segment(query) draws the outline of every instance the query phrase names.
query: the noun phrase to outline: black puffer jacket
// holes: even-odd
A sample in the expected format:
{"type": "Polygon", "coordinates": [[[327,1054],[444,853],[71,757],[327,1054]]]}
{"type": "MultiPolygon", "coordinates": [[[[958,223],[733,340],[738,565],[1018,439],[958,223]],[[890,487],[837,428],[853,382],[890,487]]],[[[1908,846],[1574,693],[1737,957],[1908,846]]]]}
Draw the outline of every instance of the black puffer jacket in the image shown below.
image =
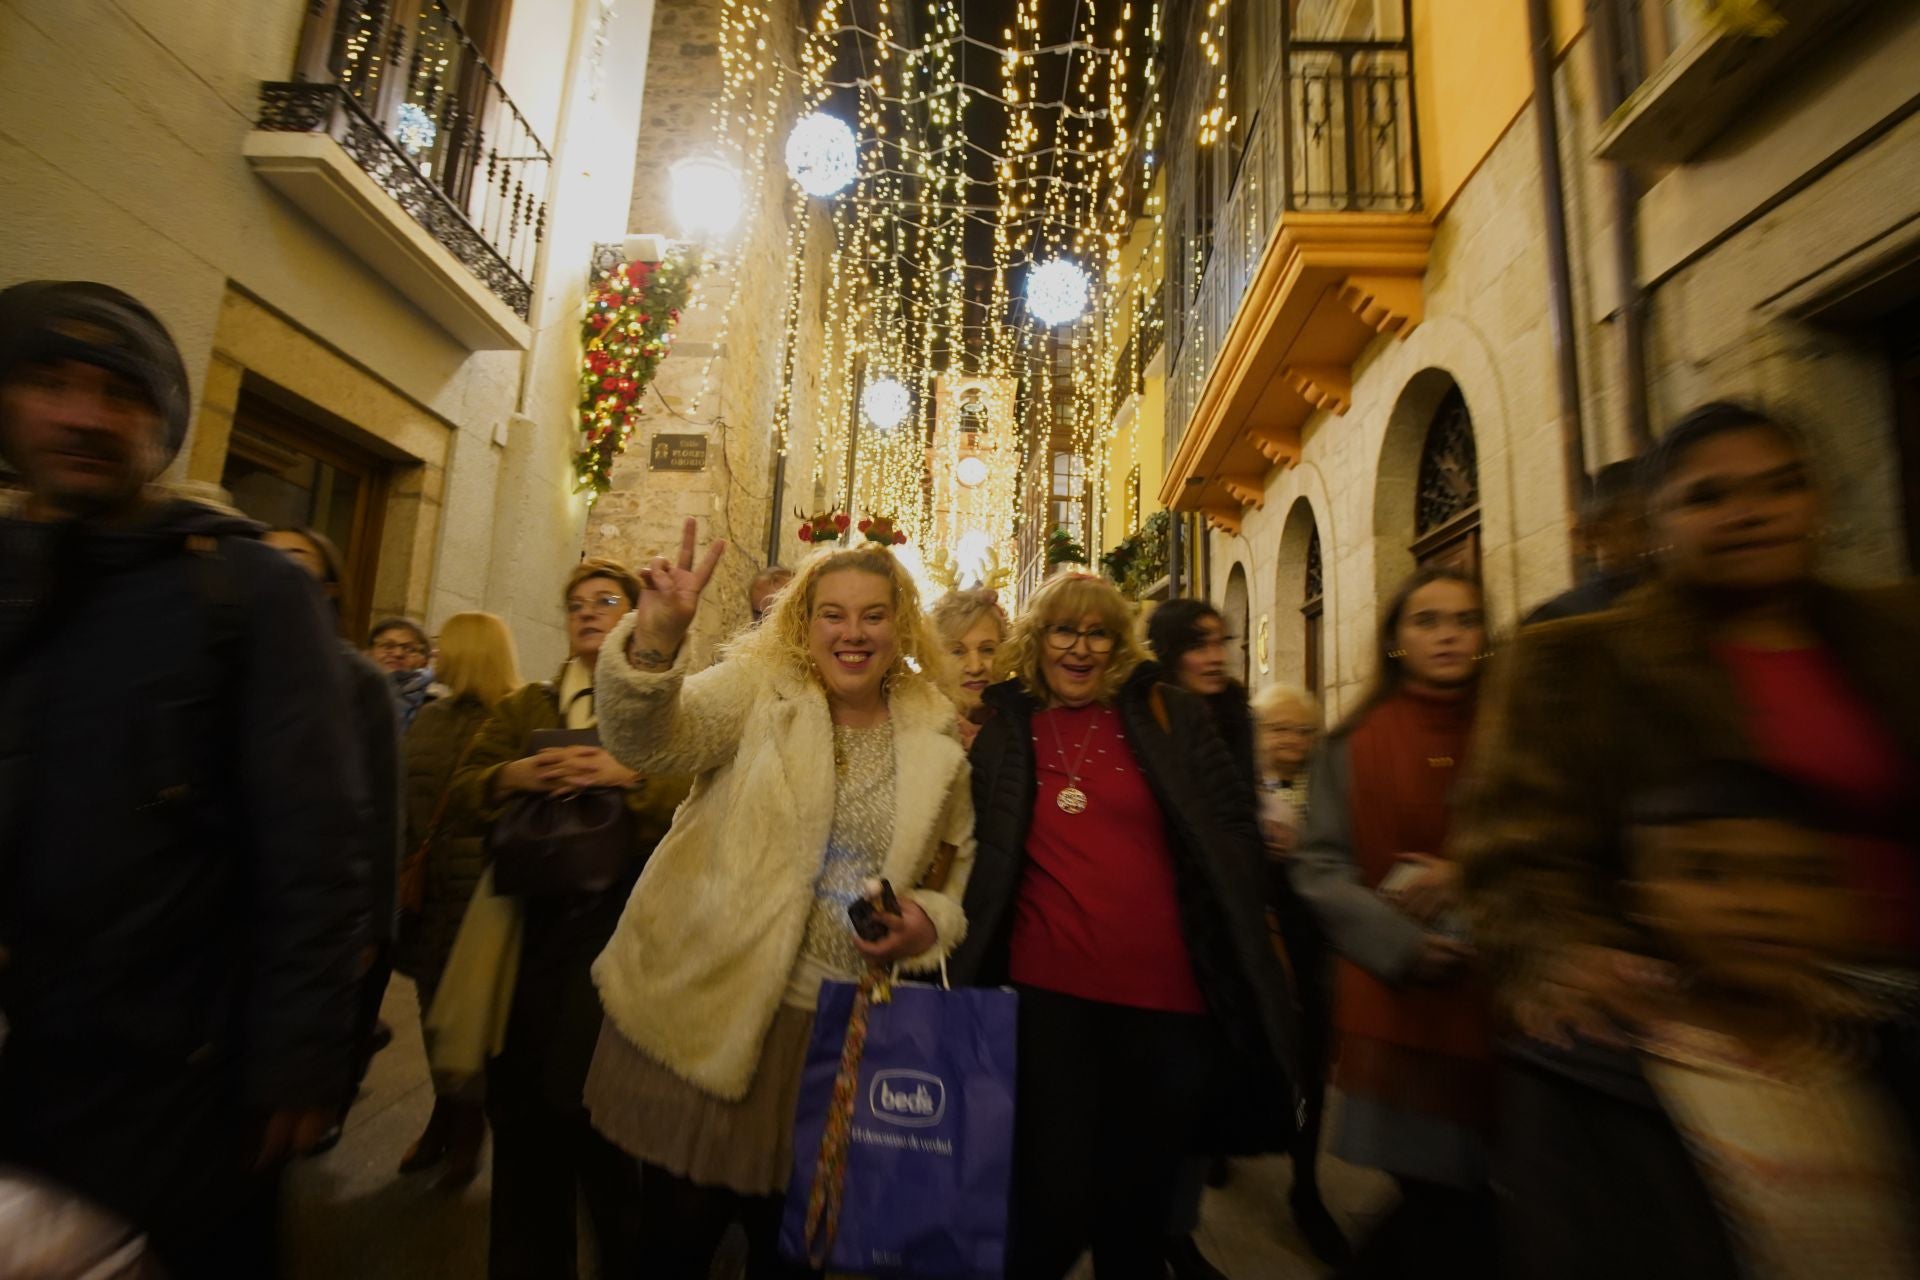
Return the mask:
{"type": "MultiPolygon", "coordinates": [[[[1175,856],[1181,920],[1201,990],[1243,1061],[1236,1070],[1284,1108],[1288,1089],[1274,1087],[1275,1070],[1294,1059],[1295,1032],[1284,973],[1273,951],[1264,916],[1265,857],[1257,833],[1252,789],[1243,782],[1204,702],[1173,687],[1157,688],[1158,667],[1143,663],[1116,700],[1125,732],[1167,820],[1169,844],[1175,856]]],[[[953,980],[971,984],[998,984],[1007,978],[1009,943],[1038,786],[1030,723],[1039,704],[1015,680],[991,687],[982,697],[987,714],[971,753],[978,848],[964,901],[970,932],[948,964],[953,980]]],[[[1253,1146],[1274,1147],[1291,1136],[1263,1124],[1253,1146]]]]}
{"type": "Polygon", "coordinates": [[[0,1157],[40,1168],[145,1228],[191,1232],[194,1219],[231,1211],[221,1192],[242,1169],[249,1117],[271,1109],[331,1105],[349,1086],[359,953],[368,934],[364,798],[336,644],[315,585],[242,518],[174,501],[114,530],[0,520],[0,940],[12,953],[0,977],[0,1008],[11,1027],[0,1058],[0,1157]]]}

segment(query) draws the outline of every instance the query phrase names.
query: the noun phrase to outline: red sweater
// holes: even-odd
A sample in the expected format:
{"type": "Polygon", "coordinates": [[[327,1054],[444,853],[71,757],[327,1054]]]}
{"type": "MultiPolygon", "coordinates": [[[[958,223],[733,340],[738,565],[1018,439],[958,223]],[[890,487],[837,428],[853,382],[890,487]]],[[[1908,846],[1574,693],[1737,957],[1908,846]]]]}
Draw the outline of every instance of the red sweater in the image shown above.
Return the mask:
{"type": "Polygon", "coordinates": [[[1920,784],[1870,705],[1851,687],[1829,651],[1819,648],[1774,651],[1723,644],[1713,650],[1731,675],[1744,707],[1759,760],[1775,772],[1793,779],[1826,802],[1841,821],[1841,847],[1871,915],[1867,924],[1875,939],[1912,953],[1920,942],[1920,877],[1911,850],[1900,841],[1903,809],[1920,784]]]}
{"type": "Polygon", "coordinates": [[[1017,902],[1011,939],[1010,976],[1014,982],[1086,999],[1146,1009],[1196,1014],[1207,1012],[1180,924],[1173,861],[1162,810],[1140,768],[1116,711],[1098,705],[1080,709],[1054,708],[1039,712],[1032,719],[1037,781],[1034,817],[1027,841],[1027,862],[1017,902]],[[1085,744],[1084,763],[1078,763],[1079,788],[1088,797],[1084,813],[1068,814],[1057,803],[1085,744]]]}

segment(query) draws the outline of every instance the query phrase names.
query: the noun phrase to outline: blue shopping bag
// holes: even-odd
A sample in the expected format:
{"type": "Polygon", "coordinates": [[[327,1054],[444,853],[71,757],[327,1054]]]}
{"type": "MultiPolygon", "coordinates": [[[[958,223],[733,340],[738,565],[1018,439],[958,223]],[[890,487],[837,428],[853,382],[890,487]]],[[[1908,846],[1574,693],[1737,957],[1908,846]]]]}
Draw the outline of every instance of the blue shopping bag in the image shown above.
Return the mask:
{"type": "Polygon", "coordinates": [[[1016,996],[1010,991],[895,984],[878,974],[860,983],[823,982],[795,1115],[794,1160],[781,1229],[781,1250],[788,1260],[860,1275],[918,1280],[998,1280],[1004,1269],[1013,1150],[1016,1020],[1016,996]]]}

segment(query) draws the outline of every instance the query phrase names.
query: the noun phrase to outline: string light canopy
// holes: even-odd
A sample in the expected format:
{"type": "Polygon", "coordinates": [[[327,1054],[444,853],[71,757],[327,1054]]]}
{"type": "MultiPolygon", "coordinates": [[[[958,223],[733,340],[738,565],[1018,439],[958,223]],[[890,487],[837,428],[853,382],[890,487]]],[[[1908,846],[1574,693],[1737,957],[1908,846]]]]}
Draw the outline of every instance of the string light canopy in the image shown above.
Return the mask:
{"type": "Polygon", "coordinates": [[[1028,279],[1026,293],[1028,311],[1033,317],[1049,327],[1055,327],[1078,320],[1085,314],[1091,297],[1091,286],[1086,272],[1070,258],[1060,257],[1049,260],[1034,269],[1028,279]]]}
{"type": "Polygon", "coordinates": [[[878,429],[886,431],[899,427],[907,418],[911,410],[911,396],[905,385],[891,377],[884,377],[868,383],[862,394],[861,405],[868,422],[878,429]]]}
{"type": "Polygon", "coordinates": [[[824,198],[838,194],[854,181],[858,168],[858,151],[853,132],[838,118],[823,112],[814,112],[801,118],[790,132],[785,150],[785,159],[789,175],[810,196],[824,198]]]}
{"type": "Polygon", "coordinates": [[[716,240],[724,238],[737,223],[744,203],[740,176],[734,168],[717,157],[697,156],[678,161],[670,168],[671,202],[674,215],[685,235],[694,240],[716,240]]]}

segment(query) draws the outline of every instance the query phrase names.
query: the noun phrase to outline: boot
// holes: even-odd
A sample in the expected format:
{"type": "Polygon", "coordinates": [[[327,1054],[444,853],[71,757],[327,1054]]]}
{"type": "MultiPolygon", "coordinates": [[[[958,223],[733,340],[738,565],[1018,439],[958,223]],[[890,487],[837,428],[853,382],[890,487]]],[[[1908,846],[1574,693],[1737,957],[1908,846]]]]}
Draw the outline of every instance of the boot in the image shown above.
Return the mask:
{"type": "Polygon", "coordinates": [[[486,1129],[484,1109],[475,1103],[455,1104],[447,1149],[446,1170],[442,1178],[442,1186],[461,1188],[471,1183],[478,1174],[486,1129]]]}
{"type": "Polygon", "coordinates": [[[433,1109],[424,1130],[404,1155],[399,1165],[399,1172],[406,1174],[426,1170],[438,1164],[448,1154],[453,1118],[453,1105],[445,1099],[436,1097],[433,1109]]]}

